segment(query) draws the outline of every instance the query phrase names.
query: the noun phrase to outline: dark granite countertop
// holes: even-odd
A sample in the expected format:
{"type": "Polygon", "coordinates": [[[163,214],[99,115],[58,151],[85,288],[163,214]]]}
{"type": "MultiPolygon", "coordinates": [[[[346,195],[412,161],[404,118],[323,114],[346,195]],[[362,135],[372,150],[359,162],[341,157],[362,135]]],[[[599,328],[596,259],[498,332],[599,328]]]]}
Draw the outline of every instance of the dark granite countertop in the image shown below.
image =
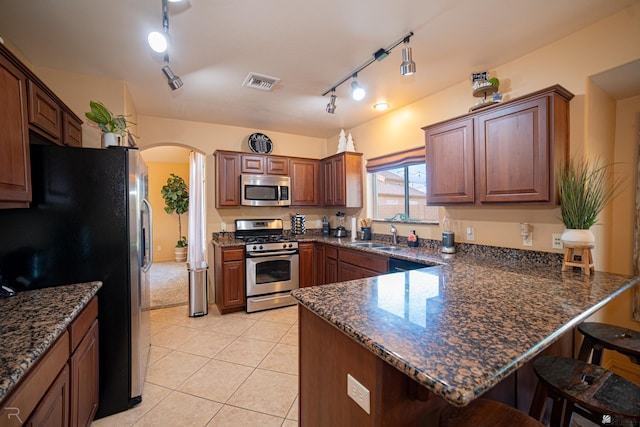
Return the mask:
{"type": "Polygon", "coordinates": [[[599,272],[586,277],[578,270],[561,272],[559,268],[533,262],[522,262],[517,255],[491,258],[470,254],[457,254],[446,259],[435,251],[416,247],[414,260],[440,258],[443,265],[371,278],[295,290],[291,293],[300,303],[390,364],[455,406],[464,406],[495,385],[606,303],[638,282],[640,278],[599,272]]]}
{"type": "Polygon", "coordinates": [[[42,289],[18,293],[13,297],[0,300],[0,401],[2,401],[19,381],[64,331],[102,286],[102,282],[89,282],[42,289]]]}

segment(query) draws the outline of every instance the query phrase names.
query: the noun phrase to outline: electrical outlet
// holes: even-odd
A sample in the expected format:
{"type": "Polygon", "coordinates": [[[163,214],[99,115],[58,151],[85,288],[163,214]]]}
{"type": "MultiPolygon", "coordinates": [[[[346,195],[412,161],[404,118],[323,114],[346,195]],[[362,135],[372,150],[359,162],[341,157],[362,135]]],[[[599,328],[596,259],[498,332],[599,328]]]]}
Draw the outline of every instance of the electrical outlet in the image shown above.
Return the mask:
{"type": "Polygon", "coordinates": [[[226,231],[226,222],[222,221],[220,224],[220,230],[222,231],[226,231]]]}
{"type": "Polygon", "coordinates": [[[533,234],[531,231],[526,238],[524,236],[523,239],[523,246],[525,246],[529,247],[533,246],[533,234]]]}
{"type": "Polygon", "coordinates": [[[475,234],[474,227],[473,227],[470,226],[466,228],[466,240],[469,241],[474,241],[475,239],[475,234]]]}
{"type": "Polygon", "coordinates": [[[559,233],[553,233],[552,236],[552,248],[555,249],[563,249],[563,243],[561,239],[561,234],[559,233]]]}
{"type": "Polygon", "coordinates": [[[316,220],[316,228],[321,228],[322,226],[322,221],[320,220],[316,220]]]}
{"type": "Polygon", "coordinates": [[[162,249],[161,245],[158,245],[157,247],[157,251],[160,252],[162,249]]]}
{"type": "Polygon", "coordinates": [[[366,388],[353,377],[349,374],[347,374],[347,392],[348,396],[352,398],[367,414],[370,414],[370,391],[366,388]]]}

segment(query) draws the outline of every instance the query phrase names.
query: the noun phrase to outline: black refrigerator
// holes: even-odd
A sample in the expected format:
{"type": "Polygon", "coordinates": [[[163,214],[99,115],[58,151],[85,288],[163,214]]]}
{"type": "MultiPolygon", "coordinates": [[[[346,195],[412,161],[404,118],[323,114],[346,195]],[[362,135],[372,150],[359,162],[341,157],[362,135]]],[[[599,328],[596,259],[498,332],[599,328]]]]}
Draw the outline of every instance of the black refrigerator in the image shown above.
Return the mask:
{"type": "Polygon", "coordinates": [[[30,148],[33,201],[29,208],[0,210],[0,273],[3,283],[17,292],[86,281],[103,281],[99,294],[99,316],[100,400],[96,419],[125,410],[141,401],[150,342],[149,308],[150,304],[148,272],[152,261],[151,208],[148,202],[148,179],[146,166],[136,148],[112,147],[105,149],[76,148],[33,144],[30,148]]]}

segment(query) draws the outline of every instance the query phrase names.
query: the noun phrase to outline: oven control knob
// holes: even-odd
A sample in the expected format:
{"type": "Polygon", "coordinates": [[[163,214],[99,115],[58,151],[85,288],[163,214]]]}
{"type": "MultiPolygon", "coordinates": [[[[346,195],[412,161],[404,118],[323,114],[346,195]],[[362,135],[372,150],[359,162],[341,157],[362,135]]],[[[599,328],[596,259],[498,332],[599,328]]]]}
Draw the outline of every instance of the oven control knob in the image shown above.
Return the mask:
{"type": "Polygon", "coordinates": [[[291,244],[290,242],[288,245],[289,248],[292,248],[293,246],[292,242],[291,244]]]}
{"type": "Polygon", "coordinates": [[[263,248],[262,244],[261,246],[260,244],[259,249],[262,250],[263,248]]]}
{"type": "Polygon", "coordinates": [[[254,245],[252,248],[253,251],[254,249],[254,251],[258,248],[254,245]]]}
{"type": "Polygon", "coordinates": [[[286,249],[287,246],[285,242],[282,247],[284,248],[282,249],[286,249]]]}

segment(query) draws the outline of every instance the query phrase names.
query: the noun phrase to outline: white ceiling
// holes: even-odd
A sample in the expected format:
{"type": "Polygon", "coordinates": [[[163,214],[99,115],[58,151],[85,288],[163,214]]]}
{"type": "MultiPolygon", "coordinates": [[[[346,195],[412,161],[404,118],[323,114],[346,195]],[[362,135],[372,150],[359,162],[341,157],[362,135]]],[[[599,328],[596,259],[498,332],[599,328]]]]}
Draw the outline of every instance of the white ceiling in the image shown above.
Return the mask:
{"type": "Polygon", "coordinates": [[[170,66],[183,80],[185,86],[175,92],[170,90],[160,70],[163,65],[162,56],[151,51],[146,42],[147,32],[161,28],[161,0],[121,0],[99,1],[65,0],[0,0],[0,35],[12,42],[34,65],[126,81],[139,114],[216,123],[320,137],[329,137],[379,116],[371,107],[376,101],[385,100],[395,109],[467,79],[471,72],[491,69],[587,26],[640,0],[483,0],[348,0],[301,1],[283,0],[187,0],[169,5],[169,21],[173,44],[170,54],[170,66]],[[399,73],[402,46],[397,47],[386,59],[374,63],[359,74],[359,83],[368,89],[367,97],[359,103],[348,98],[349,82],[338,87],[337,113],[331,116],[324,111],[329,98],[320,95],[370,58],[377,49],[387,47],[410,31],[416,34],[410,39],[418,73],[403,77],[399,73]],[[266,92],[240,86],[250,71],[282,79],[273,91],[266,92]]]}

